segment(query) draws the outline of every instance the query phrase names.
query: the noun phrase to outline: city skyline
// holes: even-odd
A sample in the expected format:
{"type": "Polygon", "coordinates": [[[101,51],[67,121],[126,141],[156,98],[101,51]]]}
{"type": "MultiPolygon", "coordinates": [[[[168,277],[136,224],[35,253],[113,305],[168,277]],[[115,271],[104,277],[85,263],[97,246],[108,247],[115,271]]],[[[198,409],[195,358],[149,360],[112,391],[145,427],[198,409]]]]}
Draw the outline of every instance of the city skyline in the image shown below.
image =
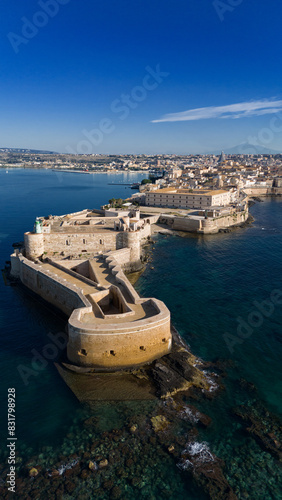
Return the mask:
{"type": "Polygon", "coordinates": [[[281,70],[278,64],[281,47],[279,19],[280,6],[275,7],[278,15],[274,17],[269,5],[243,1],[205,1],[200,5],[179,1],[173,7],[169,1],[151,3],[147,1],[131,4],[126,1],[104,5],[94,5],[87,0],[80,9],[73,0],[42,0],[38,2],[29,0],[23,5],[6,5],[2,8],[1,25],[2,78],[1,109],[1,147],[38,149],[56,151],[60,153],[148,153],[203,154],[232,148],[240,144],[253,144],[258,148],[281,152],[281,70]]]}

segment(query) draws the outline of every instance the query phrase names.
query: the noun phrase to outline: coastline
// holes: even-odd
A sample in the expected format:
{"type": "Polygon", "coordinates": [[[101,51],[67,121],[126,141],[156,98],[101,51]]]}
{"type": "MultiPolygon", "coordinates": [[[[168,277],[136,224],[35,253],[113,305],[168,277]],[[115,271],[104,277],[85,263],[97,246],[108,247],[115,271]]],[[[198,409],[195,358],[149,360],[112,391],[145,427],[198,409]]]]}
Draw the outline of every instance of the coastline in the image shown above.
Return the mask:
{"type": "Polygon", "coordinates": [[[126,169],[128,170],[100,170],[90,171],[71,169],[64,169],[49,167],[42,167],[38,166],[34,167],[28,166],[26,167],[22,165],[18,166],[12,165],[5,165],[7,166],[1,165],[0,169],[5,170],[21,170],[19,169],[28,170],[45,170],[63,173],[71,173],[94,174],[100,174],[98,173],[105,174],[143,174],[145,175],[149,172],[144,172],[144,170],[126,169]]]}
{"type": "MultiPolygon", "coordinates": [[[[160,475],[164,460],[170,461],[195,481],[198,487],[209,495],[211,499],[224,500],[233,500],[237,498],[224,474],[222,461],[204,444],[197,441],[198,427],[208,428],[211,423],[210,417],[191,404],[187,404],[186,397],[213,399],[222,387],[221,382],[222,369],[214,363],[204,362],[192,354],[187,344],[172,326],[173,340],[172,352],[152,364],[135,370],[106,373],[77,372],[76,368],[62,361],[54,363],[60,375],[82,404],[88,408],[83,420],[84,437],[75,426],[68,438],[68,446],[64,445],[58,456],[58,451],[49,447],[49,451],[34,456],[16,467],[22,493],[28,496],[34,487],[38,491],[45,491],[46,485],[51,493],[59,488],[61,492],[67,494],[76,492],[83,477],[84,491],[92,487],[93,479],[97,484],[95,499],[105,498],[105,486],[101,487],[101,481],[107,480],[107,471],[111,478],[119,475],[117,467],[120,468],[123,458],[116,454],[120,446],[126,446],[124,470],[130,471],[130,462],[140,449],[146,451],[147,456],[154,455],[154,463],[160,475]],[[122,429],[103,432],[102,436],[97,436],[96,426],[97,420],[92,413],[98,401],[116,403],[130,400],[130,396],[141,403],[154,405],[141,415],[132,414],[122,429]],[[177,437],[176,427],[182,424],[190,429],[187,437],[177,437]],[[84,442],[83,451],[72,444],[72,435],[79,436],[80,442],[84,442]],[[208,453],[209,460],[199,460],[199,455],[193,451],[195,447],[199,447],[199,453],[208,453]],[[208,473],[211,469],[212,460],[212,474],[208,473]],[[88,433],[93,437],[89,440],[88,433]],[[128,447],[133,451],[128,453],[128,447]]],[[[110,489],[115,498],[120,498],[119,494],[127,485],[127,474],[124,481],[119,481],[119,491],[112,482],[110,489]]],[[[173,492],[178,491],[179,486],[173,485],[173,492]]],[[[131,484],[138,488],[138,482],[131,484]]],[[[152,483],[148,478],[150,489],[152,483]]],[[[141,457],[138,462],[142,464],[141,457]]]]}
{"type": "MultiPolygon", "coordinates": [[[[121,401],[113,403],[99,402],[88,408],[82,405],[78,415],[72,407],[69,420],[64,416],[64,426],[57,435],[57,443],[41,438],[42,444],[26,445],[23,437],[19,443],[17,467],[20,491],[27,497],[39,494],[78,496],[83,493],[101,500],[127,495],[132,498],[151,494],[165,498],[172,490],[177,498],[201,499],[203,490],[198,479],[199,490],[193,495],[191,488],[196,482],[189,461],[194,460],[194,470],[204,462],[210,452],[225,461],[224,474],[239,498],[248,494],[251,500],[255,487],[268,500],[274,495],[279,499],[279,471],[276,463],[277,449],[269,433],[276,435],[274,420],[270,412],[275,410],[279,365],[275,365],[275,355],[273,364],[260,375],[270,395],[263,413],[255,404],[266,394],[255,378],[255,372],[245,373],[242,367],[233,373],[234,385],[228,376],[224,381],[225,386],[214,400],[210,401],[211,394],[203,395],[202,391],[185,396],[184,404],[178,404],[178,396],[173,396],[176,406],[169,410],[170,400],[145,400],[127,404],[121,401]],[[192,424],[202,413],[212,418],[210,425],[192,424]],[[246,380],[254,381],[259,389],[258,393],[246,380]],[[270,378],[274,369],[275,377],[270,378]],[[235,407],[233,415],[231,404],[235,407]],[[239,407],[244,400],[244,407],[239,407]]],[[[177,253],[183,239],[170,239],[167,243],[161,238],[153,261],[148,263],[155,267],[148,280],[154,278],[144,291],[144,295],[157,291],[166,298],[165,284],[162,280],[165,271],[157,263],[165,256],[169,293],[172,297],[170,305],[177,326],[202,359],[234,358],[223,346],[221,333],[227,331],[234,335],[232,323],[223,326],[221,322],[240,313],[246,320],[253,304],[248,304],[245,289],[249,291],[263,283],[263,276],[248,275],[250,268],[237,267],[236,263],[242,251],[251,264],[257,265],[257,256],[263,244],[263,238],[267,239],[266,252],[270,247],[280,264],[275,242],[280,234],[272,232],[271,210],[267,209],[267,216],[260,221],[255,209],[257,223],[253,229],[254,239],[244,232],[230,244],[230,238],[191,238],[191,245],[185,245],[185,253],[177,253]],[[180,274],[177,292],[171,275],[182,272],[181,267],[175,267],[174,250],[177,256],[200,273],[196,288],[189,272],[180,274]],[[204,308],[211,302],[213,306],[201,313],[208,324],[203,328],[196,302],[201,281],[206,285],[200,289],[204,308]],[[229,288],[238,291],[239,312],[229,307],[230,301],[229,288]],[[218,255],[227,263],[228,273],[221,273],[218,255]],[[224,296],[222,296],[217,277],[224,280],[224,296]],[[240,276],[244,277],[244,287],[240,292],[238,280],[240,276]],[[201,243],[194,248],[198,258],[194,261],[193,240],[201,243]],[[206,253],[202,254],[201,244],[205,240],[206,253]],[[173,244],[173,252],[168,252],[167,244],[173,244]],[[234,258],[230,260],[229,256],[234,247],[234,258]],[[213,309],[216,309],[217,318],[213,318],[213,309]],[[259,240],[261,245],[251,245],[259,240]],[[261,226],[268,228],[261,233],[261,226]],[[215,352],[212,344],[218,344],[215,352]],[[211,287],[210,273],[214,285],[211,287]],[[208,261],[202,259],[208,255],[208,261]]],[[[42,371],[33,386],[41,406],[50,405],[50,416],[46,406],[47,417],[64,415],[59,407],[68,405],[68,392],[60,390],[65,384],[56,384],[49,362],[48,377],[42,371]],[[57,401],[57,409],[51,406],[58,392],[62,399],[57,401]],[[45,390],[44,402],[39,396],[45,390]]],[[[250,353],[254,351],[257,359],[265,348],[265,335],[272,352],[279,352],[279,343],[273,345],[277,310],[270,331],[267,320],[262,327],[263,339],[258,351],[256,347],[260,332],[257,328],[251,339],[235,347],[235,363],[242,358],[244,365],[263,367],[264,359],[257,361],[250,353]]],[[[32,300],[24,298],[24,306],[21,310],[22,319],[26,307],[35,319],[31,322],[26,318],[18,338],[14,327],[12,333],[14,341],[22,343],[35,330],[39,315],[33,311],[32,300]]],[[[39,433],[39,426],[48,424],[34,410],[36,424],[30,431],[39,433]]],[[[281,282],[277,282],[269,267],[266,280],[271,280],[272,287],[279,288],[281,282]]],[[[42,327],[37,333],[42,340],[42,346],[50,341],[42,327]]],[[[225,361],[218,365],[225,372],[230,370],[231,362],[225,361]]],[[[19,358],[14,361],[10,354],[12,380],[19,358]]],[[[253,291],[250,298],[263,301],[266,297],[253,291]]],[[[21,427],[26,425],[18,407],[18,420],[21,427]]],[[[213,460],[205,463],[206,471],[213,469],[213,460]]],[[[23,362],[31,358],[29,344],[23,362]]],[[[26,401],[30,392],[21,389],[26,401]]],[[[215,490],[210,498],[217,499],[219,494],[215,490]]],[[[46,331],[57,331],[47,323],[46,331]]],[[[260,269],[266,264],[264,255],[260,269]]],[[[7,315],[6,329],[11,321],[7,315]]],[[[281,221],[276,210],[276,222],[281,221]]],[[[36,338],[36,349],[41,350],[36,338]]],[[[265,211],[262,203],[260,213],[265,211]]]]}
{"type": "MultiPolygon", "coordinates": [[[[197,485],[212,496],[216,493],[218,500],[236,499],[232,489],[224,475],[221,461],[209,449],[208,451],[213,463],[213,474],[208,477],[205,471],[210,468],[210,463],[202,463],[199,470],[197,454],[189,452],[189,447],[198,446],[195,436],[198,424],[205,427],[210,425],[211,419],[193,406],[187,405],[183,398],[198,394],[198,397],[213,398],[221,387],[221,382],[214,363],[204,362],[192,354],[188,345],[172,325],[171,329],[173,340],[171,352],[146,365],[130,370],[121,370],[111,373],[79,368],[63,358],[55,363],[59,374],[80,402],[91,410],[97,401],[112,402],[131,401],[154,402],[153,411],[146,412],[139,421],[134,417],[131,421],[128,434],[128,424],[123,428],[121,433],[115,433],[117,442],[124,441],[129,444],[133,435],[136,443],[143,443],[143,431],[150,425],[146,432],[145,442],[149,436],[155,453],[155,444],[159,440],[162,447],[166,448],[166,458],[171,457],[176,465],[186,471],[186,461],[193,464],[192,475],[197,485]],[[175,433],[175,422],[181,422],[183,418],[192,424],[193,433],[186,439],[177,440],[175,433]]],[[[53,483],[50,478],[56,478],[56,488],[60,485],[62,491],[69,493],[69,476],[65,471],[70,471],[73,479],[81,475],[81,471],[85,470],[84,479],[90,477],[100,478],[105,466],[113,478],[115,462],[109,466],[109,455],[108,442],[112,435],[103,433],[98,446],[101,451],[97,454],[91,443],[85,444],[83,454],[75,446],[72,453],[60,453],[59,462],[56,452],[47,458],[42,454],[28,460],[24,467],[16,467],[22,491],[28,494],[33,487],[46,488],[46,478],[53,483]]],[[[85,427],[95,432],[95,419],[90,415],[84,422],[85,427]]],[[[96,498],[103,497],[104,493],[101,489],[96,498]]]]}

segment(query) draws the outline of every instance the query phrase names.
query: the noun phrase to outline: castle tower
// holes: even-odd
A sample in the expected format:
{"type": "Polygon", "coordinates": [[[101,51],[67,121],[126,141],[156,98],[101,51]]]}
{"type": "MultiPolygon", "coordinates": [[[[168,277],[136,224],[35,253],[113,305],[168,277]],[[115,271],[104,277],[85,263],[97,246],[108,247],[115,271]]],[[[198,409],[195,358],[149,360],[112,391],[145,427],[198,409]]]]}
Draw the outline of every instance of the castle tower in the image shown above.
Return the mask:
{"type": "Polygon", "coordinates": [[[131,251],[130,254],[130,260],[132,263],[135,262],[139,262],[140,260],[140,232],[138,231],[129,231],[125,233],[126,240],[125,238],[125,242],[126,244],[125,246],[129,247],[131,251]]]}
{"type": "Polygon", "coordinates": [[[41,233],[31,233],[29,232],[24,234],[24,244],[26,256],[29,259],[33,259],[33,260],[38,258],[41,257],[44,252],[44,235],[41,233]]]}

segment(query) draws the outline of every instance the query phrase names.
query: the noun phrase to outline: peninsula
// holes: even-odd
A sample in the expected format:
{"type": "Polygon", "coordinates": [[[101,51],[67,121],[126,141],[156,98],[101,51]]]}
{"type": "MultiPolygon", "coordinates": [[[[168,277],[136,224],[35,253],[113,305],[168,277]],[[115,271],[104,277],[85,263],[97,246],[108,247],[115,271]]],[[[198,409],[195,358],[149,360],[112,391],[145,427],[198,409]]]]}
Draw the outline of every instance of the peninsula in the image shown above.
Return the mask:
{"type": "Polygon", "coordinates": [[[19,278],[24,285],[69,316],[68,323],[68,338],[67,355],[70,362],[76,365],[90,367],[103,370],[130,368],[146,364],[170,352],[171,346],[170,313],[162,302],[154,298],[141,299],[122,271],[140,269],[140,250],[142,242],[146,240],[150,233],[152,218],[141,219],[138,210],[115,213],[108,211],[102,216],[89,209],[59,217],[37,218],[34,231],[25,233],[24,238],[24,248],[15,252],[11,257],[11,275],[19,278]]]}
{"type": "Polygon", "coordinates": [[[66,315],[68,319],[67,349],[57,366],[59,372],[79,400],[112,399],[126,398],[137,399],[151,399],[157,396],[166,397],[193,386],[208,392],[214,388],[214,381],[201,370],[201,361],[196,359],[171,325],[170,311],[163,302],[155,298],[141,298],[128,280],[126,273],[142,269],[142,245],[150,242],[152,227],[159,219],[159,214],[143,214],[135,207],[126,205],[123,209],[87,210],[61,216],[37,217],[33,231],[24,233],[24,242],[18,245],[11,257],[10,276],[66,315]],[[105,377],[112,387],[101,390],[101,377],[105,377]],[[123,395],[117,394],[116,383],[121,388],[121,380],[126,388],[123,395]]]}

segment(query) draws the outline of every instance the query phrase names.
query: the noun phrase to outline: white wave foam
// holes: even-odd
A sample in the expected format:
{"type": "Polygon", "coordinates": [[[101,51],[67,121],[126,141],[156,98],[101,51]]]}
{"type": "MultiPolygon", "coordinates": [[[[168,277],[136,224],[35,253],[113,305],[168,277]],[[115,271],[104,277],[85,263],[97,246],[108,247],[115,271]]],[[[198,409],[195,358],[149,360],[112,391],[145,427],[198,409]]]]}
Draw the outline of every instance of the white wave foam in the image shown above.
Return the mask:
{"type": "Polygon", "coordinates": [[[195,442],[193,443],[189,443],[187,447],[182,453],[187,453],[191,456],[194,457],[197,462],[209,462],[214,461],[214,458],[212,454],[209,449],[208,443],[206,442],[195,442]]]}
{"type": "Polygon", "coordinates": [[[58,469],[59,474],[62,475],[65,471],[73,468],[79,461],[79,459],[75,459],[70,462],[65,464],[62,464],[58,469]]]}
{"type": "MultiPolygon", "coordinates": [[[[207,381],[210,386],[208,390],[208,392],[212,392],[218,389],[219,387],[219,385],[212,379],[210,375],[207,371],[203,370],[203,372],[207,381]]],[[[213,374],[213,376],[216,376],[216,374],[213,374]]]]}
{"type": "Polygon", "coordinates": [[[181,459],[181,460],[177,465],[179,469],[185,471],[192,467],[196,466],[202,463],[209,463],[214,462],[214,458],[210,450],[207,442],[194,442],[188,444],[186,448],[183,450],[182,455],[189,455],[189,458],[186,457],[181,459]]]}
{"type": "Polygon", "coordinates": [[[200,415],[198,411],[194,412],[187,406],[186,405],[180,413],[181,418],[185,419],[183,420],[188,420],[193,423],[197,423],[199,421],[200,415]]]}
{"type": "Polygon", "coordinates": [[[187,459],[185,460],[183,460],[177,464],[177,467],[181,470],[185,471],[192,467],[193,467],[193,465],[191,461],[187,459]]]}

